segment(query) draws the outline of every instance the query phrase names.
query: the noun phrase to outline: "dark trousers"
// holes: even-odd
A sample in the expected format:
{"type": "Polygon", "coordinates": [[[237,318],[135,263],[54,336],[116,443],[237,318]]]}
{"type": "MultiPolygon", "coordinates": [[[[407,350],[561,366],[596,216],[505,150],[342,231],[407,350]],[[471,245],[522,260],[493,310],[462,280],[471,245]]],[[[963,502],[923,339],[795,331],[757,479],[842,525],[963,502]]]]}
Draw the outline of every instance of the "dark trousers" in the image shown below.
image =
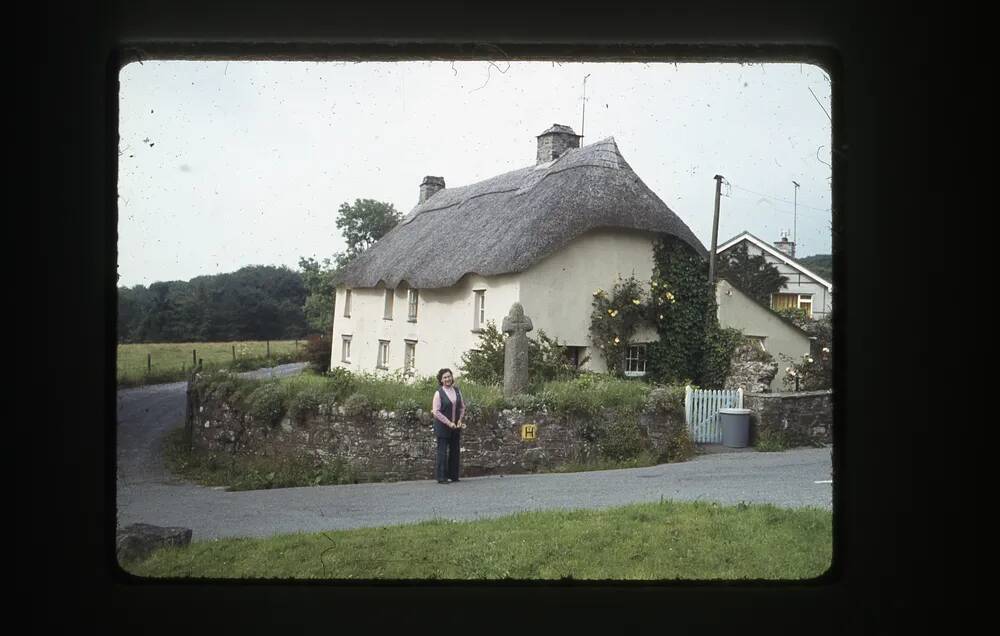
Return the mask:
{"type": "Polygon", "coordinates": [[[439,481],[447,479],[455,480],[459,479],[460,460],[460,432],[452,429],[450,437],[437,437],[437,457],[435,473],[435,478],[439,481]]]}

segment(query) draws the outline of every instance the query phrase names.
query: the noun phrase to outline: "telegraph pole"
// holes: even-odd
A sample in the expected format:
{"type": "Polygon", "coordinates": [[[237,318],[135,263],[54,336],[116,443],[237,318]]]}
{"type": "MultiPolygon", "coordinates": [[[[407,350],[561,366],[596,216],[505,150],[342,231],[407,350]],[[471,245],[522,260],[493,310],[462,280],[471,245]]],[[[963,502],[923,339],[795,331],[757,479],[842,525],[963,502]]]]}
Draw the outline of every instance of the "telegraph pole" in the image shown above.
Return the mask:
{"type": "Polygon", "coordinates": [[[583,80],[583,96],[582,100],[583,102],[583,106],[581,124],[581,131],[580,133],[581,139],[584,135],[585,113],[586,95],[586,81],[590,74],[587,74],[583,80]]]}
{"type": "Polygon", "coordinates": [[[795,258],[795,247],[797,244],[797,191],[800,186],[797,182],[793,180],[794,188],[793,226],[793,243],[791,256],[795,258]]]}
{"type": "Polygon", "coordinates": [[[709,283],[714,285],[715,279],[715,264],[717,244],[718,228],[720,207],[721,185],[723,178],[720,174],[713,177],[717,181],[715,197],[715,205],[710,260],[709,283]]]}

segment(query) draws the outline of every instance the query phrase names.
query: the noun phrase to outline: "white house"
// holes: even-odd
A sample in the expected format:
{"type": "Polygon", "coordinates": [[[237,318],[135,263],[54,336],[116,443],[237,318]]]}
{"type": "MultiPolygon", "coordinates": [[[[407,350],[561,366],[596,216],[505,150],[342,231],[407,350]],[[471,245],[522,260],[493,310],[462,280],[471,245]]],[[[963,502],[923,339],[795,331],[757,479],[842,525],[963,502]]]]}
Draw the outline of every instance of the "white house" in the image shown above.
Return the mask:
{"type": "Polygon", "coordinates": [[[794,244],[785,238],[772,245],[745,231],[719,245],[716,252],[720,256],[742,244],[746,244],[749,255],[763,255],[766,261],[776,266],[779,272],[789,280],[778,293],[772,294],[771,309],[804,308],[813,319],[825,318],[832,310],[833,285],[794,259],[794,244]]]}
{"type": "MultiPolygon", "coordinates": [[[[458,370],[463,352],[476,347],[480,330],[489,320],[501,325],[513,302],[520,302],[536,328],[561,341],[577,361],[590,357],[584,368],[606,371],[602,356],[591,348],[589,328],[593,290],[611,288],[619,276],[649,281],[653,270],[653,243],[660,235],[673,235],[705,259],[706,249],[686,225],[631,169],[611,137],[579,148],[580,136],[567,126],[554,125],[538,136],[535,164],[470,185],[447,189],[442,177],[426,177],[420,187],[419,203],[400,223],[353,262],[337,280],[331,365],[356,371],[409,370],[428,376],[444,366],[458,370]]],[[[637,333],[629,353],[628,370],[640,374],[645,365],[643,342],[655,341],[656,332],[649,328],[637,333]]]]}

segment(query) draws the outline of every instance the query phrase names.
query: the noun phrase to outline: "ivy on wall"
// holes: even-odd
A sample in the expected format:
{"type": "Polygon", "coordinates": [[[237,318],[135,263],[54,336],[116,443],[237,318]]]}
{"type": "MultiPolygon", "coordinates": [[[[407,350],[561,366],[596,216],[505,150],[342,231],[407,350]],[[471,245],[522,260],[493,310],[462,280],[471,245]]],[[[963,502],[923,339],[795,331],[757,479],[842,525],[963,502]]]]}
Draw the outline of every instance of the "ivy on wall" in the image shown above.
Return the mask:
{"type": "Polygon", "coordinates": [[[646,289],[636,278],[619,279],[610,292],[599,289],[594,292],[590,331],[592,341],[605,358],[609,371],[616,375],[623,375],[626,350],[639,324],[645,322],[654,326],[660,340],[647,346],[646,380],[657,383],[693,383],[709,388],[722,387],[728,374],[732,354],[742,337],[737,330],[719,328],[714,286],[708,282],[708,264],[683,243],[665,235],[654,244],[654,273],[646,289]]]}

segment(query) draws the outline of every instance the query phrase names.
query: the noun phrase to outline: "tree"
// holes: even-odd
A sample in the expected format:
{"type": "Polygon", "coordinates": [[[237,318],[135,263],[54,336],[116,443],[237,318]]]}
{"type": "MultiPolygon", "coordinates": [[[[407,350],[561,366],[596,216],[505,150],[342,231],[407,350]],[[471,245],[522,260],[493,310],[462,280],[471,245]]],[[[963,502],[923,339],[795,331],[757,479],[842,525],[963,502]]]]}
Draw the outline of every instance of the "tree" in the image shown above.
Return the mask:
{"type": "MultiPolygon", "coordinates": [[[[332,329],[333,315],[336,291],[333,280],[340,267],[334,264],[328,257],[319,262],[314,257],[300,257],[299,262],[302,280],[308,293],[303,308],[304,315],[310,329],[320,334],[329,335],[332,329]]],[[[336,254],[333,259],[338,262],[343,255],[336,254]]]]}
{"type": "Polygon", "coordinates": [[[722,255],[718,264],[718,277],[724,277],[736,287],[765,306],[770,306],[771,294],[778,292],[787,282],[787,277],[781,275],[777,268],[766,260],[763,255],[750,255],[745,241],[744,242],[722,255]]]}
{"type": "Polygon", "coordinates": [[[353,259],[387,233],[401,221],[402,215],[396,211],[392,204],[369,199],[356,199],[353,205],[342,203],[339,209],[336,224],[337,228],[342,230],[347,246],[347,259],[353,259]]]}

